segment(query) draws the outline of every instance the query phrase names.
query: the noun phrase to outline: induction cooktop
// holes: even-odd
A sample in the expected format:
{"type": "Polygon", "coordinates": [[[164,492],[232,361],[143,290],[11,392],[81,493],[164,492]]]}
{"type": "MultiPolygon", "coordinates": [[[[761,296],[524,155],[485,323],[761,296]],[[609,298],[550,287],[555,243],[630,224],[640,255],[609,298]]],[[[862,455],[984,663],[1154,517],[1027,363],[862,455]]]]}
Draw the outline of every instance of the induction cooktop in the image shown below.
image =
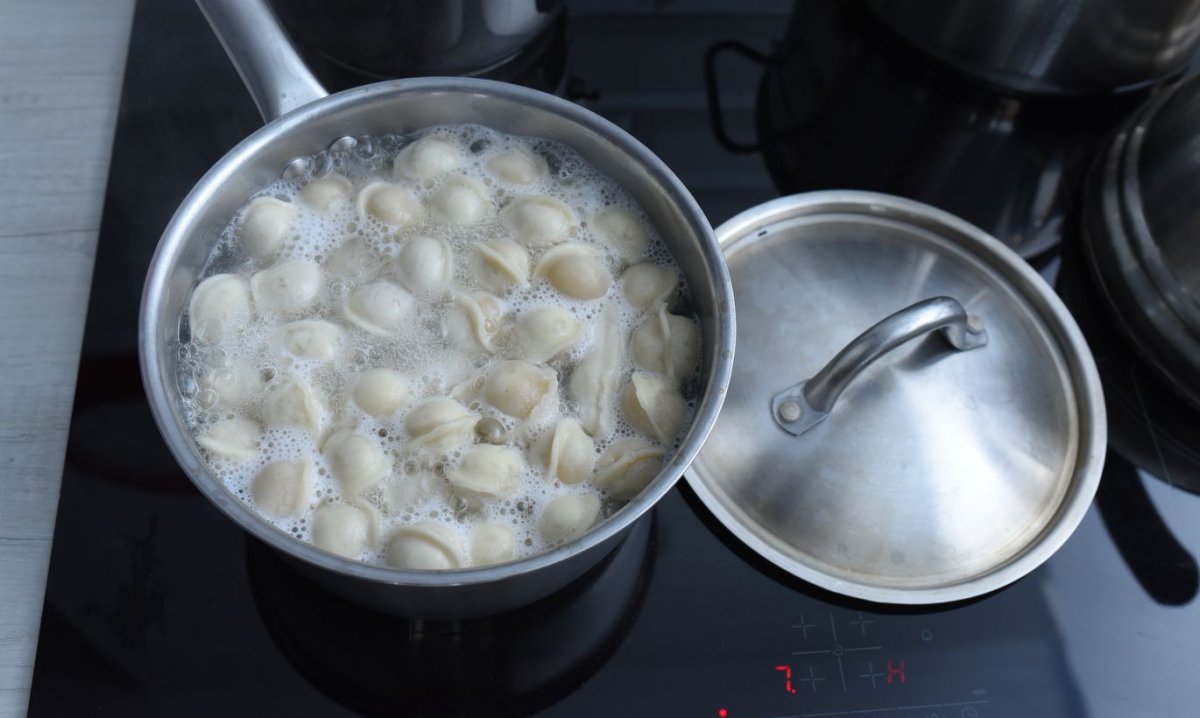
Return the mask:
{"type": "MultiPolygon", "coordinates": [[[[536,605],[497,617],[468,621],[427,621],[376,614],[328,594],[226,519],[197,492],[169,455],[151,418],[138,374],[136,320],[143,278],[159,235],[179,202],[208,167],[259,124],[258,114],[220,46],[190,0],[141,0],[133,29],[73,413],[29,711],[30,715],[211,716],[689,716],[720,718],[855,716],[933,717],[1195,715],[1194,655],[1200,636],[1195,553],[1200,550],[1200,497],[1175,485],[1180,468],[1155,456],[1153,430],[1140,442],[1152,449],[1140,454],[1111,450],[1100,494],[1077,532],[1049,562],[1012,586],[968,603],[899,609],[843,599],[789,577],[741,546],[705,509],[682,481],[607,559],[571,587],[536,605]]],[[[634,133],[680,175],[715,224],[777,194],[762,157],[730,154],[715,141],[707,114],[702,67],[705,49],[722,40],[768,48],[788,21],[789,3],[620,1],[567,3],[565,70],[534,74],[634,133]]],[[[727,132],[753,136],[759,67],[724,62],[719,83],[727,132]]],[[[1087,330],[1108,328],[1065,231],[1064,250],[1046,264],[1087,330]]],[[[1121,340],[1108,338],[1099,364],[1135,373],[1138,365],[1120,362],[1121,340]]],[[[1154,390],[1153,378],[1133,376],[1134,393],[1154,390]]]]}

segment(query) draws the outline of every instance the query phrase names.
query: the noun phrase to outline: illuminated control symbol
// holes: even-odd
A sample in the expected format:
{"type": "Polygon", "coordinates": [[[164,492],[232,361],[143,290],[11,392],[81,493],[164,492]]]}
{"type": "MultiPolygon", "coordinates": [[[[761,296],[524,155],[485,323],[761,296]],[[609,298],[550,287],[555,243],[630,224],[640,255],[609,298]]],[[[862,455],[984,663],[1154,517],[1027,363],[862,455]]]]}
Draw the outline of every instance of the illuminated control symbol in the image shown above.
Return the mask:
{"type": "Polygon", "coordinates": [[[886,680],[889,685],[893,684],[894,678],[898,678],[898,682],[902,684],[906,683],[905,664],[904,660],[900,660],[897,666],[893,666],[892,661],[889,659],[886,664],[886,680]]]}
{"type": "Polygon", "coordinates": [[[720,708],[717,712],[718,718],[727,718],[729,714],[728,710],[724,708],[720,708]]]}
{"type": "Polygon", "coordinates": [[[784,672],[785,678],[785,689],[788,693],[795,694],[796,691],[792,684],[792,670],[790,666],[786,665],[777,665],[775,668],[776,671],[784,672]]]}

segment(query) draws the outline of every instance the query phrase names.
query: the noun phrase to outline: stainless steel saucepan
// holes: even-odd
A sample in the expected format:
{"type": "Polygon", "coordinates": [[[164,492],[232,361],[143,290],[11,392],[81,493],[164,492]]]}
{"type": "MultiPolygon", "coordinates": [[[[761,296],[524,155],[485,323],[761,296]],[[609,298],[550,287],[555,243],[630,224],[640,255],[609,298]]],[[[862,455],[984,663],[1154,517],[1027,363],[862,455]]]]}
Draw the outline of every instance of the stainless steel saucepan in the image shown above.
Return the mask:
{"type": "Polygon", "coordinates": [[[494,613],[531,602],[563,586],[597,563],[672,486],[697,454],[716,419],[729,382],[734,348],[733,296],[728,271],[710,225],[689,192],[659,159],[623,130],[583,108],[553,96],[510,84],[462,78],[428,78],[381,82],[329,96],[305,67],[263,0],[197,0],[230,55],[268,124],[232,149],[195,185],[166,228],[151,264],[140,311],[140,349],[143,378],[153,414],[172,453],[202,493],[237,524],[289,558],[322,584],[356,601],[387,611],[432,617],[494,613]],[[311,156],[331,146],[349,148],[358,137],[407,132],[438,124],[479,123],[507,133],[546,138],[568,145],[628,191],[648,214],[683,270],[703,330],[701,388],[692,423],[678,449],[647,489],[582,538],[537,556],[494,567],[436,572],[405,571],[343,559],[295,540],[265,523],[208,470],[185,421],[178,381],[178,345],[181,316],[209,253],[229,219],[253,194],[277,179],[293,159],[311,156]]]}

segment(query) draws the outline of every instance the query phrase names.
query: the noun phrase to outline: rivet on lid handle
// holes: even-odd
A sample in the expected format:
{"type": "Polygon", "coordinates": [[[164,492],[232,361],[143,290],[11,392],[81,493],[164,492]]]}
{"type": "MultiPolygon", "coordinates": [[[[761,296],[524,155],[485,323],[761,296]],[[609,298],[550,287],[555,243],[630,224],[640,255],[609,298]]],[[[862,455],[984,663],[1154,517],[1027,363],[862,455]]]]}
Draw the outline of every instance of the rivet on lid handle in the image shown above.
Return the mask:
{"type": "Polygon", "coordinates": [[[968,314],[960,302],[950,297],[941,296],[923,300],[888,316],[855,338],[815,375],[775,394],[770,405],[775,422],[785,431],[795,436],[800,436],[824,420],[832,410],[838,398],[849,384],[862,370],[885,354],[915,338],[937,330],[954,349],[963,351],[984,346],[987,342],[986,330],[980,318],[968,314]]]}

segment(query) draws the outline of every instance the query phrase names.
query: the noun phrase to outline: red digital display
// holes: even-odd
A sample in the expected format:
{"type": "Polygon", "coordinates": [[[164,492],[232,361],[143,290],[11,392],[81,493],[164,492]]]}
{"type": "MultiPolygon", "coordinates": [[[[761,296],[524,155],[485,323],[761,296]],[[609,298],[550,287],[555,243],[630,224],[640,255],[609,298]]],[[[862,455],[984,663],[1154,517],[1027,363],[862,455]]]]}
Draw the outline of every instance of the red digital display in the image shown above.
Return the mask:
{"type": "Polygon", "coordinates": [[[902,684],[906,682],[905,665],[904,660],[899,660],[897,665],[893,666],[893,662],[889,659],[886,664],[886,676],[887,684],[892,684],[894,679],[898,679],[898,682],[902,684]]]}
{"type": "Polygon", "coordinates": [[[785,688],[788,693],[794,694],[796,691],[792,684],[792,670],[790,666],[786,665],[777,665],[774,670],[783,672],[785,677],[785,688]]]}

